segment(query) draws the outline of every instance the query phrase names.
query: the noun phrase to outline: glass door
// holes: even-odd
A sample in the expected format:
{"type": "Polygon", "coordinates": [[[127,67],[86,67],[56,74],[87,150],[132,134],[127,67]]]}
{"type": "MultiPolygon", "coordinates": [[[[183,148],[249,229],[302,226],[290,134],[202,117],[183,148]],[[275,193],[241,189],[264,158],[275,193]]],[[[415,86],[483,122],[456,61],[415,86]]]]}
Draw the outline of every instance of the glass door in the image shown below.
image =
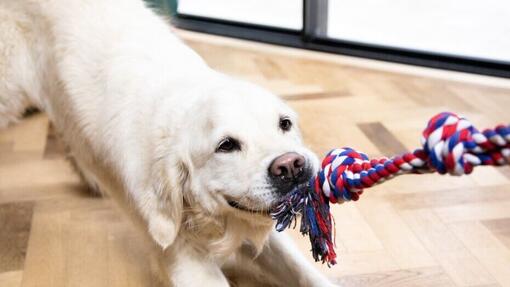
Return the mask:
{"type": "Polygon", "coordinates": [[[327,37],[334,39],[420,51],[428,53],[446,54],[456,56],[489,60],[510,62],[510,2],[506,0],[358,0],[329,0],[327,37]]]}
{"type": "Polygon", "coordinates": [[[178,5],[177,12],[182,15],[187,15],[198,16],[208,18],[260,25],[293,30],[302,30],[302,24],[303,4],[301,0],[179,0],[178,5]]]}

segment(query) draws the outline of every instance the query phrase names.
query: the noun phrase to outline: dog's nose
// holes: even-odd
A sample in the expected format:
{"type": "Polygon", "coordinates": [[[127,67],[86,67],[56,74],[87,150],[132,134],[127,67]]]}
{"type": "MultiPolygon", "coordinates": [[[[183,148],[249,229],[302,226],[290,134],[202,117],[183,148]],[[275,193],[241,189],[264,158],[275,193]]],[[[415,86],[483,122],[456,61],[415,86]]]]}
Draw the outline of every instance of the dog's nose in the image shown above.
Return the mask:
{"type": "Polygon", "coordinates": [[[305,160],[304,156],[294,152],[289,152],[284,154],[283,154],[276,158],[271,164],[269,168],[270,174],[276,177],[279,177],[287,181],[293,180],[298,178],[303,172],[303,168],[305,164],[305,160]]]}

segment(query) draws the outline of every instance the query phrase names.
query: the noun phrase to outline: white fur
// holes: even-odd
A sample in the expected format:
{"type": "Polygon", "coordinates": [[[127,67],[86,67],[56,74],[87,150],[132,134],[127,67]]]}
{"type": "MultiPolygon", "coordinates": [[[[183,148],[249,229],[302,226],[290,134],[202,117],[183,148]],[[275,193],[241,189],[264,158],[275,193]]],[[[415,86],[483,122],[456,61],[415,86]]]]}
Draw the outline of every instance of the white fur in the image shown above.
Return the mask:
{"type": "Polygon", "coordinates": [[[267,214],[242,211],[228,206],[226,198],[235,198],[245,206],[255,209],[267,209],[277,200],[275,190],[267,181],[268,164],[277,156],[290,151],[301,153],[316,167],[317,161],[313,154],[303,147],[297,127],[285,133],[278,126],[280,116],[288,116],[292,121],[297,122],[295,113],[276,97],[261,88],[217,73],[210,69],[200,57],[174,36],[166,22],[144,6],[140,0],[1,0],[0,5],[0,127],[16,121],[27,107],[34,106],[45,110],[71,151],[73,158],[86,181],[111,195],[164,251],[160,252],[173,286],[229,286],[225,273],[238,277],[242,274],[260,281],[281,286],[330,286],[329,281],[310,266],[284,235],[272,233],[272,223],[267,214]],[[230,153],[215,153],[218,142],[225,136],[236,137],[242,144],[242,151],[230,153]]]}

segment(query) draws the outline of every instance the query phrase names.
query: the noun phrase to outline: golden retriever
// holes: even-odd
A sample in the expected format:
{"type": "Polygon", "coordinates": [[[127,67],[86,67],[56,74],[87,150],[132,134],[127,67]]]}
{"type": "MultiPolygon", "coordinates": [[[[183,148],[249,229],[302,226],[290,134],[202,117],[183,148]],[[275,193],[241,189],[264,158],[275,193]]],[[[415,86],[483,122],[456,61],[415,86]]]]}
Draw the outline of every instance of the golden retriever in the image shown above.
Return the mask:
{"type": "Polygon", "coordinates": [[[295,113],[277,97],[261,88],[213,71],[198,55],[173,35],[167,22],[145,6],[141,0],[0,0],[0,128],[16,121],[28,107],[36,107],[45,111],[70,150],[70,155],[87,183],[92,187],[107,193],[124,209],[159,248],[170,282],[175,286],[230,286],[229,276],[233,275],[240,285],[251,281],[254,286],[332,286],[328,279],[315,270],[285,236],[274,231],[269,211],[279,199],[297,185],[304,184],[317,168],[317,158],[302,144],[295,113]]]}

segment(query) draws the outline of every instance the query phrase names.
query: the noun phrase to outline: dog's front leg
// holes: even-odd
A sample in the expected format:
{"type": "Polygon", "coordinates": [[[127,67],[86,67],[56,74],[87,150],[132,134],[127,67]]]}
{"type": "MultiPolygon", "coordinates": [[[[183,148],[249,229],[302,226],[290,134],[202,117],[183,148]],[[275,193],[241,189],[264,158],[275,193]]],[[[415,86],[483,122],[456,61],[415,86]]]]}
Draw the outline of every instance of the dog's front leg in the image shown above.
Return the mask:
{"type": "Polygon", "coordinates": [[[280,286],[324,287],[330,287],[335,286],[311,264],[307,261],[291,240],[286,234],[272,231],[269,238],[268,243],[264,248],[261,254],[257,257],[256,262],[264,272],[277,280],[280,286]]]}
{"type": "Polygon", "coordinates": [[[214,260],[207,258],[207,256],[196,251],[191,246],[184,244],[177,242],[165,252],[165,265],[172,287],[201,287],[205,286],[216,287],[230,287],[228,281],[221,270],[219,266],[214,260]]]}

